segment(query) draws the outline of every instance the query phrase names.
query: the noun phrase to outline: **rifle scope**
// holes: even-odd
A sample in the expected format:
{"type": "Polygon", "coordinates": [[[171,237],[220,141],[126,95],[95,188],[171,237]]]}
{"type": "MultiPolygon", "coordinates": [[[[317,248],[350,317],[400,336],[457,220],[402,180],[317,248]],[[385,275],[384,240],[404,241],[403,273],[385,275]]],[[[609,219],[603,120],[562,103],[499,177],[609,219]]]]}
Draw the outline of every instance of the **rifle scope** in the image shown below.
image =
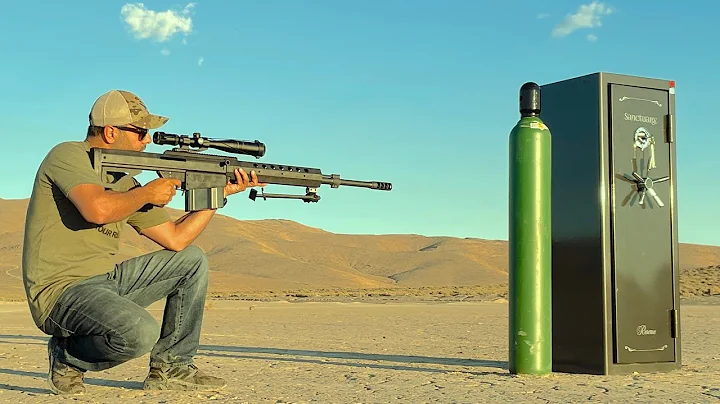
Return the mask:
{"type": "Polygon", "coordinates": [[[153,137],[153,143],[160,145],[171,145],[183,147],[208,148],[213,148],[231,153],[249,155],[256,157],[260,157],[264,156],[266,149],[265,144],[256,140],[254,142],[228,139],[222,140],[205,138],[198,133],[193,133],[192,137],[185,135],[181,135],[162,132],[154,132],[153,137]]]}

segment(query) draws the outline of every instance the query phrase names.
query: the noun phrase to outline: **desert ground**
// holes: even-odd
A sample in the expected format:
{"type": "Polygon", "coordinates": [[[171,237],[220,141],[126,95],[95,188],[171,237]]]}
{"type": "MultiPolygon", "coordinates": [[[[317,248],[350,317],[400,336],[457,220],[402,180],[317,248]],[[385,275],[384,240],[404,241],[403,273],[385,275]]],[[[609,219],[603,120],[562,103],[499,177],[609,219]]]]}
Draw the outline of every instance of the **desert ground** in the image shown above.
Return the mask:
{"type": "MultiPolygon", "coordinates": [[[[145,392],[140,388],[147,371],[147,356],[103,372],[87,374],[88,394],[78,397],[53,396],[47,386],[47,337],[34,326],[28,310],[22,282],[21,260],[26,200],[0,200],[0,356],[0,403],[73,402],[114,403],[191,403],[204,401],[243,403],[385,403],[389,402],[496,403],[653,402],[711,403],[720,399],[720,247],[680,243],[680,266],[682,370],[667,373],[600,376],[555,373],[540,377],[508,374],[507,241],[471,238],[431,237],[410,234],[388,235],[359,235],[337,234],[285,220],[242,221],[218,214],[194,244],[205,250],[210,262],[211,278],[198,362],[202,369],[228,378],[228,387],[216,392],[189,393],[145,392]]],[[[118,261],[157,250],[158,246],[128,229],[123,235],[118,261]]],[[[148,308],[160,322],[163,301],[148,308]]],[[[184,213],[171,211],[174,218],[184,213]]]]}
{"type": "MultiPolygon", "coordinates": [[[[442,297],[438,296],[348,296],[335,298],[249,299],[210,299],[208,303],[197,363],[201,368],[228,379],[228,386],[215,392],[145,392],[140,385],[147,372],[147,355],[104,372],[90,372],[86,379],[88,391],[84,396],[54,396],[47,388],[46,337],[34,327],[23,302],[1,302],[0,310],[0,402],[25,403],[85,402],[100,403],[184,403],[207,402],[260,403],[385,403],[389,402],[440,403],[567,403],[572,402],[711,403],[720,401],[720,297],[697,297],[683,300],[681,311],[683,368],[673,372],[606,376],[556,373],[545,376],[510,375],[507,362],[508,304],[503,298],[491,300],[475,296],[442,297]]],[[[148,308],[160,321],[163,303],[158,302],[148,308]]]]}

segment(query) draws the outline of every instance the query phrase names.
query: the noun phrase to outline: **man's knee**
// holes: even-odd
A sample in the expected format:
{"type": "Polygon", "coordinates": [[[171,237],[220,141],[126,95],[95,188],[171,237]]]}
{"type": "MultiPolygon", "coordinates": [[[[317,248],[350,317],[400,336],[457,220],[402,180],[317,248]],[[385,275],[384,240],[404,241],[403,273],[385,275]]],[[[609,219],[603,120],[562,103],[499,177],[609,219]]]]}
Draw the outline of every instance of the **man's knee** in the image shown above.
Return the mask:
{"type": "Polygon", "coordinates": [[[155,319],[149,315],[141,317],[122,335],[125,343],[124,352],[129,358],[137,358],[151,351],[158,340],[160,336],[160,327],[155,319]]]}
{"type": "Polygon", "coordinates": [[[193,264],[188,266],[188,269],[194,270],[193,273],[200,276],[207,276],[209,269],[209,262],[208,258],[206,254],[202,249],[195,245],[189,245],[183,249],[178,252],[183,258],[183,260],[193,264]]]}

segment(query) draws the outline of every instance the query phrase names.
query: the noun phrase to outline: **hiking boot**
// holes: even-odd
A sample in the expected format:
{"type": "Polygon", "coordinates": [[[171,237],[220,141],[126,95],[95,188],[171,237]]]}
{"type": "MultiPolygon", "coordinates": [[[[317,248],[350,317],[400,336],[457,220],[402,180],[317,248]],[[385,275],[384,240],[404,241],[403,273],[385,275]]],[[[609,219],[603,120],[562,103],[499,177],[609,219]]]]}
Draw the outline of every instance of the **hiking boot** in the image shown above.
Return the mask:
{"type": "Polygon", "coordinates": [[[67,394],[79,395],[85,393],[84,378],[84,372],[76,367],[60,362],[56,356],[56,352],[59,347],[59,342],[57,338],[51,337],[48,343],[48,350],[49,366],[48,381],[51,391],[58,395],[67,394]]]}
{"type": "Polygon", "coordinates": [[[144,382],[143,389],[148,390],[180,390],[184,391],[197,390],[217,390],[225,387],[227,383],[224,379],[217,377],[208,375],[199,369],[193,364],[187,365],[178,365],[170,367],[151,367],[148,375],[144,382]]]}

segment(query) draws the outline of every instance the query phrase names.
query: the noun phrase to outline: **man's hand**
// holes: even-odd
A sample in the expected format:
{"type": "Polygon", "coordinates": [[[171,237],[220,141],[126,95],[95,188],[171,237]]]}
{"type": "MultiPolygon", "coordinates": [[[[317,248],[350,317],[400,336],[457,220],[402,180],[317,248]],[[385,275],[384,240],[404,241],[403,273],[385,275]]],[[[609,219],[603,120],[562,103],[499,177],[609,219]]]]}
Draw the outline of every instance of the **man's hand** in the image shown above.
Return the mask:
{"type": "Polygon", "coordinates": [[[236,179],[237,183],[233,184],[232,182],[228,181],[228,182],[224,189],[224,193],[225,197],[234,194],[241,192],[250,187],[257,187],[255,186],[263,187],[267,185],[266,183],[259,183],[255,172],[251,170],[251,176],[249,177],[247,173],[241,168],[236,168],[234,172],[236,179]]]}
{"type": "Polygon", "coordinates": [[[146,193],[148,202],[157,206],[163,206],[169,203],[176,194],[176,189],[181,186],[181,181],[173,178],[158,178],[148,183],[142,187],[146,193]]]}

